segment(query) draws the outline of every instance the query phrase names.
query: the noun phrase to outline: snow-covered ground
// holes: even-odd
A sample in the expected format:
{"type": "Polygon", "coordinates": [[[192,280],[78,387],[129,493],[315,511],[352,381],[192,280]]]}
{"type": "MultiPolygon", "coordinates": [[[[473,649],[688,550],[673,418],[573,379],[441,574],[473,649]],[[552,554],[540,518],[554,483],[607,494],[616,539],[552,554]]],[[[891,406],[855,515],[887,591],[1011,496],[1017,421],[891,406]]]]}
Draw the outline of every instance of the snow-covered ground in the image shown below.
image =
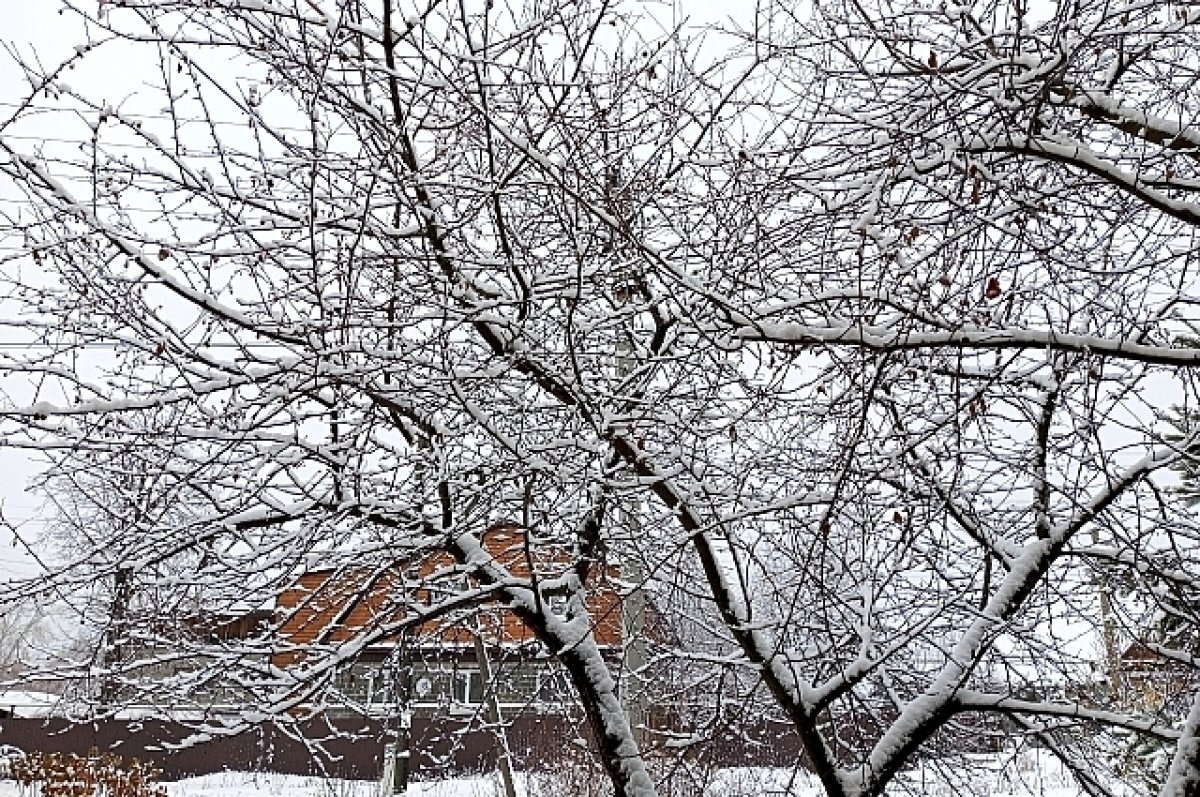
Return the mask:
{"type": "MultiPolygon", "coordinates": [[[[169,797],[379,797],[379,783],[372,781],[359,781],[266,773],[224,772],[165,783],[169,797]]],[[[409,790],[410,797],[493,797],[498,793],[495,779],[486,777],[465,777],[441,781],[414,783],[409,790]]],[[[18,785],[12,781],[0,780],[0,797],[31,797],[18,785]]]]}
{"type": "MultiPolygon", "coordinates": [[[[372,781],[356,781],[271,774],[223,773],[192,778],[167,785],[169,797],[379,797],[379,783],[372,781]]],[[[463,778],[416,783],[409,788],[410,797],[490,797],[497,793],[492,778],[463,778]]]]}
{"type": "MultiPolygon", "coordinates": [[[[890,793],[938,797],[973,793],[990,797],[1079,797],[1082,793],[1058,763],[1043,755],[1029,753],[1002,761],[995,757],[970,757],[948,767],[927,766],[905,773],[890,793]],[[962,780],[948,780],[945,772],[972,772],[970,791],[964,789],[962,780]]],[[[169,797],[380,797],[377,782],[262,773],[224,772],[165,784],[169,797]]],[[[677,797],[797,797],[824,797],[818,783],[811,776],[782,769],[754,768],[732,768],[715,771],[703,791],[678,787],[670,792],[677,797]]],[[[410,785],[409,797],[499,797],[502,793],[495,775],[419,782],[410,785]]],[[[519,775],[518,790],[521,797],[588,797],[603,794],[600,783],[565,783],[543,775],[519,775]]],[[[11,781],[0,781],[0,797],[32,797],[11,781]]]]}
{"type": "Polygon", "coordinates": [[[1034,750],[1006,756],[968,755],[921,765],[901,774],[890,793],[899,794],[927,795],[931,797],[957,797],[964,794],[976,794],[991,797],[1080,797],[1084,794],[1061,762],[1046,752],[1034,750]]]}
{"type": "Polygon", "coordinates": [[[42,717],[51,716],[62,697],[58,695],[40,691],[8,689],[0,691],[0,710],[13,717],[42,717]]]}

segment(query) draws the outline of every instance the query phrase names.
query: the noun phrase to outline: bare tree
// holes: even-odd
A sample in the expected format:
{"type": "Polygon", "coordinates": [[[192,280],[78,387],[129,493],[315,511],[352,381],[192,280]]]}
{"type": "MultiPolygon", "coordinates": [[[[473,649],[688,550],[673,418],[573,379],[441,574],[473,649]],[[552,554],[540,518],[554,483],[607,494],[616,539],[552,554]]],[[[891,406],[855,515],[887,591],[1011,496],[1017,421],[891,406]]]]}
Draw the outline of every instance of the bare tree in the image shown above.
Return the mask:
{"type": "MultiPolygon", "coordinates": [[[[92,457],[49,455],[44,469],[32,487],[44,496],[47,530],[40,541],[46,561],[54,563],[55,577],[42,584],[37,594],[48,601],[66,600],[70,613],[83,620],[77,653],[90,649],[88,696],[104,710],[113,711],[136,694],[136,669],[146,666],[148,654],[162,656],[190,629],[211,625],[210,613],[223,611],[220,599],[205,605],[204,580],[196,576],[207,568],[212,551],[204,545],[179,545],[173,550],[161,550],[147,561],[142,555],[144,539],[163,527],[184,527],[206,511],[203,492],[193,492],[185,474],[174,473],[161,455],[163,448],[137,446],[129,437],[109,440],[101,462],[92,457]]],[[[145,414],[139,420],[144,432],[172,427],[175,421],[169,411],[145,414]]]]}
{"type": "MultiPolygon", "coordinates": [[[[31,97],[0,129],[1,168],[29,200],[6,228],[24,243],[3,283],[29,350],[4,353],[3,368],[42,380],[39,402],[4,410],[6,435],[104,470],[109,453],[132,442],[204,500],[201,519],[158,519],[96,575],[203,549],[205,592],[226,602],[279,590],[311,559],[381,575],[406,558],[446,551],[471,574],[470,590],[397,589],[398,614],[282,673],[261,663],[275,648],[269,635],[205,652],[279,718],[314,701],[332,665],[419,622],[499,600],[526,622],[567,671],[617,794],[654,794],[644,747],[620,704],[616,674],[597,648],[586,588],[611,563],[624,563],[630,594],[673,586],[703,649],[666,645],[660,653],[732,683],[747,678],[793,728],[809,766],[831,797],[865,796],[908,787],[908,766],[987,730],[1040,741],[1092,795],[1119,794],[1122,779],[1105,754],[1115,733],[1157,738],[1172,751],[1161,797],[1193,796],[1200,781],[1200,693],[1176,717],[1139,715],[1097,686],[1096,642],[1156,599],[1194,629],[1194,603],[1161,594],[1195,595],[1200,528],[1159,476],[1195,449],[1195,432],[1170,438],[1158,418],[1167,403],[1193,401],[1200,353],[1175,339],[1195,320],[1200,4],[1006,3],[899,9],[887,1],[760,6],[752,23],[707,33],[615,3],[432,3],[403,10],[391,0],[263,3],[246,0],[131,1],[78,8],[90,37],[61,68],[23,59],[31,97]],[[151,53],[160,111],[138,112],[67,85],[69,69],[142,48],[151,53]],[[547,574],[489,554],[481,536],[496,518],[521,518],[527,546],[565,565],[547,574]],[[48,112],[82,148],[21,145],[48,112]],[[1102,610],[1098,578],[1130,585],[1102,610]],[[143,420],[164,405],[173,408],[169,427],[143,420]]],[[[1153,649],[1195,676],[1195,653],[1165,642],[1153,649]]]]}
{"type": "Polygon", "coordinates": [[[7,681],[18,678],[28,667],[31,650],[38,642],[41,635],[40,623],[43,618],[35,605],[28,603],[5,604],[5,610],[0,616],[0,680],[7,681]]]}

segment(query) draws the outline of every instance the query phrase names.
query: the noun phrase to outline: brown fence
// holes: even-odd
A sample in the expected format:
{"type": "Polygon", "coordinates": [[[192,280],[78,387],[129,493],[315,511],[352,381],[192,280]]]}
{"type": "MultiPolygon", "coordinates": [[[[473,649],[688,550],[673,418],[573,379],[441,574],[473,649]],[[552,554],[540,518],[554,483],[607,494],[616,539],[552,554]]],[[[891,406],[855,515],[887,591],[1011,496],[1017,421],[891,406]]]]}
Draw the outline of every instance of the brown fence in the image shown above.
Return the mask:
{"type": "MultiPolygon", "coordinates": [[[[108,720],[77,724],[64,719],[0,719],[0,744],[14,745],[25,751],[85,753],[92,748],[155,763],[167,780],[228,770],[315,774],[357,779],[373,779],[379,776],[384,743],[389,739],[386,726],[376,720],[355,717],[316,719],[284,730],[272,724],[262,724],[240,734],[199,741],[190,726],[180,722],[108,720]]],[[[494,765],[495,738],[491,732],[446,718],[414,718],[411,745],[417,776],[433,777],[488,770],[494,765]]],[[[795,765],[800,759],[800,742],[787,727],[765,723],[748,733],[745,727],[726,737],[716,733],[706,744],[696,747],[692,754],[716,765],[795,765]]],[[[507,722],[507,740],[520,769],[532,769],[555,764],[571,749],[578,749],[587,730],[566,718],[522,716],[507,722]]]]}
{"type": "MultiPolygon", "coordinates": [[[[296,774],[322,774],[346,778],[377,778],[387,730],[378,721],[356,718],[315,720],[284,730],[272,724],[261,724],[239,734],[198,741],[193,729],[184,724],[154,720],[138,721],[108,720],[79,724],[62,719],[0,719],[0,744],[11,744],[25,751],[84,753],[92,748],[155,763],[167,780],[225,770],[268,771],[296,774]]],[[[412,749],[418,771],[428,773],[462,773],[490,768],[495,739],[490,733],[445,722],[415,719],[412,749]]],[[[529,719],[516,721],[507,735],[515,752],[534,766],[548,739],[573,738],[574,733],[561,719],[529,719]]]]}

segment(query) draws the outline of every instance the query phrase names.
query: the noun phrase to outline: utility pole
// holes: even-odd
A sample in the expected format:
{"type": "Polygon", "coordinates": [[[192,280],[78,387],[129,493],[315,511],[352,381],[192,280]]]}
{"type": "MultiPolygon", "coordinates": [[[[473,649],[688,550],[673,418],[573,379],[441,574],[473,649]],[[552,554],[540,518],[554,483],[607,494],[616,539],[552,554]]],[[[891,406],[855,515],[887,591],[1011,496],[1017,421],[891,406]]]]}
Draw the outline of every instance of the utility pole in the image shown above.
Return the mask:
{"type": "Polygon", "coordinates": [[[622,634],[623,650],[621,695],[628,722],[640,746],[644,740],[647,712],[646,685],[644,681],[644,669],[647,663],[647,649],[644,631],[646,598],[642,587],[643,575],[640,563],[630,560],[621,563],[621,577],[634,585],[622,602],[622,634]]]}
{"type": "MultiPolygon", "coordinates": [[[[621,582],[631,585],[628,593],[622,596],[621,636],[622,652],[620,695],[630,727],[639,745],[643,745],[647,715],[646,686],[643,680],[647,657],[647,647],[644,633],[646,601],[644,586],[645,575],[640,561],[633,551],[629,549],[619,562],[621,582]]],[[[619,336],[616,343],[616,374],[619,384],[634,370],[633,341],[619,336]]],[[[619,517],[630,540],[638,539],[640,526],[637,497],[632,496],[633,508],[619,517]]],[[[626,305],[632,300],[634,289],[631,276],[627,276],[616,288],[616,297],[619,304],[626,305]]]]}
{"type": "MultiPolygon", "coordinates": [[[[1098,576],[1098,598],[1102,626],[1101,633],[1105,659],[1105,680],[1110,697],[1117,697],[1120,693],[1121,660],[1117,649],[1116,626],[1114,616],[1112,594],[1102,571],[1098,576]]],[[[1092,545],[1099,545],[1099,534],[1095,528],[1091,531],[1092,545]]]]}
{"type": "MultiPolygon", "coordinates": [[[[629,592],[622,596],[621,636],[622,654],[619,693],[630,727],[640,747],[644,742],[646,715],[646,689],[642,680],[647,658],[644,630],[645,609],[644,572],[631,544],[618,563],[620,568],[619,580],[631,586],[629,592]]],[[[630,205],[630,198],[622,181],[621,163],[613,158],[615,149],[606,130],[601,129],[601,139],[605,160],[605,191],[608,210],[614,218],[625,219],[630,205]]],[[[635,369],[635,317],[631,316],[629,330],[618,324],[614,341],[616,402],[632,409],[635,402],[623,402],[619,391],[625,380],[635,369]]],[[[613,274],[614,302],[622,309],[632,305],[639,287],[640,275],[630,266],[615,266],[613,274]]],[[[632,508],[627,512],[618,512],[618,522],[632,542],[639,537],[640,525],[638,497],[631,495],[632,508]]],[[[620,260],[620,235],[610,228],[604,252],[616,265],[620,260]]]]}

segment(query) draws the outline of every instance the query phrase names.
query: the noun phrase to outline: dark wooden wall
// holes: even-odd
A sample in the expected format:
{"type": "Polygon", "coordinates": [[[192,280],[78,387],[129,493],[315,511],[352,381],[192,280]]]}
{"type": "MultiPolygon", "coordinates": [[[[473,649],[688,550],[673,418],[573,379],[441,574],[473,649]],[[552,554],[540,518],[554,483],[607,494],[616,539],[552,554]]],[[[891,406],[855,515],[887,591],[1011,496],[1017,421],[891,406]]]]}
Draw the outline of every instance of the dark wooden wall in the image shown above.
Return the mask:
{"type": "MultiPolygon", "coordinates": [[[[379,721],[355,717],[315,719],[284,731],[272,724],[262,724],[242,733],[200,742],[186,742],[195,730],[180,722],[111,720],[76,724],[64,719],[0,719],[0,744],[14,745],[25,751],[86,753],[92,748],[155,763],[165,781],[226,770],[313,774],[355,779],[377,779],[388,730],[379,721]]],[[[491,733],[445,718],[415,718],[412,749],[418,777],[432,778],[492,769],[496,741],[491,733]]],[[[788,727],[764,723],[757,729],[740,728],[736,734],[720,735],[692,751],[692,755],[719,766],[794,766],[800,759],[799,742],[788,727]]],[[[521,716],[508,722],[508,741],[520,770],[553,766],[565,758],[587,758],[584,727],[565,718],[521,716]]]]}

